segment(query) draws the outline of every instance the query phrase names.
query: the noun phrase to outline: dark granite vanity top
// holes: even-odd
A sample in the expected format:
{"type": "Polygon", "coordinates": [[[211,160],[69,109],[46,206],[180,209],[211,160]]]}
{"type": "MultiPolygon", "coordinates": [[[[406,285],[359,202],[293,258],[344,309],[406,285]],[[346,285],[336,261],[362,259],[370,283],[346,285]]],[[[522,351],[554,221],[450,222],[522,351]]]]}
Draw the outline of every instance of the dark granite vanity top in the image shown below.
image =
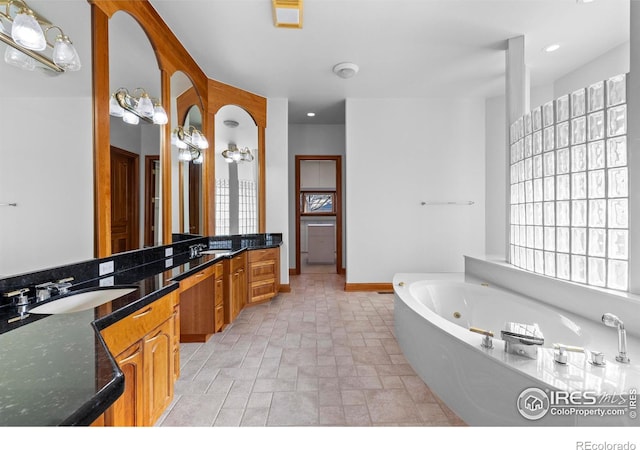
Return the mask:
{"type": "Polygon", "coordinates": [[[177,289],[181,280],[204,268],[249,249],[279,247],[281,242],[272,242],[237,242],[227,249],[215,248],[216,253],[189,259],[189,252],[132,267],[103,277],[77,283],[72,288],[71,294],[86,290],[123,286],[137,288],[132,292],[111,302],[111,308],[97,308],[71,313],[47,315],[30,313],[31,309],[62,297],[57,297],[35,304],[30,304],[22,317],[15,306],[0,307],[0,426],[89,425],[105,411],[124,391],[124,377],[106,348],[99,331],[177,289]],[[102,315],[99,311],[111,309],[110,313],[102,315]]]}

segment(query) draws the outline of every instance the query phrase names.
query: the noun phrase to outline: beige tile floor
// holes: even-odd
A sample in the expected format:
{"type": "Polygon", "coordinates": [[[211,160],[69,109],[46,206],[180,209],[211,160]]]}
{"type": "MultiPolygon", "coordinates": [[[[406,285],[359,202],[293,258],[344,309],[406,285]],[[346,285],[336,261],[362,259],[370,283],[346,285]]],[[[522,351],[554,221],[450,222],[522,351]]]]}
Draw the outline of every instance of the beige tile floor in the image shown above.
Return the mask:
{"type": "Polygon", "coordinates": [[[436,426],[465,425],[424,384],[406,361],[393,335],[393,295],[343,291],[344,277],[333,274],[309,274],[291,277],[291,293],[281,293],[269,303],[245,308],[233,324],[203,344],[181,344],[181,377],[176,383],[174,400],[156,426],[436,426]]]}

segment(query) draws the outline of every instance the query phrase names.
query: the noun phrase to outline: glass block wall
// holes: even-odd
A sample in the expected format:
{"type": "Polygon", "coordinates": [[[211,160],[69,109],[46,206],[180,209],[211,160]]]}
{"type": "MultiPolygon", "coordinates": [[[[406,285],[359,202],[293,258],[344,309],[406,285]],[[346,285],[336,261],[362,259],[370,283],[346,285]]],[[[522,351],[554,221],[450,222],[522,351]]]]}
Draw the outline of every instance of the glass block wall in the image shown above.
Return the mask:
{"type": "Polygon", "coordinates": [[[510,129],[510,263],[526,270],[565,280],[620,290],[628,290],[628,195],[626,76],[623,74],[578,90],[536,108],[514,122],[510,129]]]}
{"type": "Polygon", "coordinates": [[[244,234],[257,233],[257,184],[252,180],[239,180],[239,233],[244,234]]]}
{"type": "Polygon", "coordinates": [[[216,179],[215,204],[216,211],[215,222],[216,222],[215,231],[216,235],[229,235],[229,179],[216,179]]]}

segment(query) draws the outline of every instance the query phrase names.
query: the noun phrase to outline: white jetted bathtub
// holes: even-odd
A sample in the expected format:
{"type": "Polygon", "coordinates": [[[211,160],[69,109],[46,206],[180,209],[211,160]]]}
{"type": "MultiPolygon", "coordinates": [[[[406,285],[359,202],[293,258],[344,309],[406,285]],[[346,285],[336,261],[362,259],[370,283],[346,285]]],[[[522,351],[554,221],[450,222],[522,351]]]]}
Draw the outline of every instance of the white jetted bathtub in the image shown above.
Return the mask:
{"type": "Polygon", "coordinates": [[[618,330],[476,280],[465,280],[464,274],[397,274],[393,280],[395,295],[394,313],[396,337],[408,361],[429,387],[468,425],[525,426],[531,425],[554,426],[587,425],[640,426],[634,398],[635,389],[640,389],[640,340],[627,334],[630,365],[615,361],[618,350],[618,330]],[[505,352],[505,344],[500,333],[506,322],[537,324],[544,337],[544,344],[538,347],[536,359],[505,352]],[[554,362],[554,343],[587,349],[587,353],[567,352],[567,365],[554,362]],[[482,347],[483,335],[468,331],[472,327],[493,331],[492,348],[482,347]],[[591,351],[604,352],[605,366],[591,365],[591,351]],[[548,402],[539,406],[540,415],[536,416],[537,403],[546,396],[548,402]]]}

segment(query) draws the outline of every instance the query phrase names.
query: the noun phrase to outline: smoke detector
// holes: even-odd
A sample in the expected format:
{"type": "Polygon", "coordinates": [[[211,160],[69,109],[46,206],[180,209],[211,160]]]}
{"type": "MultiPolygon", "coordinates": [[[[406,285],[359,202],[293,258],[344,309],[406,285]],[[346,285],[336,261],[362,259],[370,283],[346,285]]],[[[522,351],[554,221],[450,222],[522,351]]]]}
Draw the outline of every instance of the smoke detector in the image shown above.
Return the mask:
{"type": "Polygon", "coordinates": [[[341,62],[343,63],[336,64],[333,68],[333,72],[338,76],[345,79],[350,78],[354,76],[359,72],[359,68],[356,64],[349,62],[341,62]]]}

